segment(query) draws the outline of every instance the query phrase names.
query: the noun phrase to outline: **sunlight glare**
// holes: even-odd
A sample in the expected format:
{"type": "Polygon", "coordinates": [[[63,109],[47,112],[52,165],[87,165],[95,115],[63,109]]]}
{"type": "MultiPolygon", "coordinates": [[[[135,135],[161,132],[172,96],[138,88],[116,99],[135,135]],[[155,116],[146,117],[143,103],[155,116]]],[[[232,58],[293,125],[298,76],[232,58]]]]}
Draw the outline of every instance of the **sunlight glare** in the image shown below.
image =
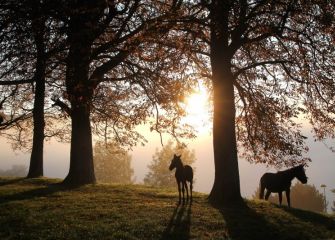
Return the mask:
{"type": "Polygon", "coordinates": [[[186,96],[185,102],[185,106],[187,115],[183,120],[183,122],[192,126],[199,133],[210,132],[211,126],[210,116],[210,112],[209,95],[206,88],[200,85],[199,89],[187,97],[186,96]]]}

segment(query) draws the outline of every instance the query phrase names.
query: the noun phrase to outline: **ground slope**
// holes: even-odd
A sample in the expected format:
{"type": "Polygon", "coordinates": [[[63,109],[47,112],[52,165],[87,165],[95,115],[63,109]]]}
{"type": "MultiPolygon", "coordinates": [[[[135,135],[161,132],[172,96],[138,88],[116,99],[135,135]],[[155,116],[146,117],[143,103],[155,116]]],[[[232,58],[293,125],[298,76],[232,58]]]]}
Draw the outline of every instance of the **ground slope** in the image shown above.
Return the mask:
{"type": "Polygon", "coordinates": [[[68,188],[59,184],[60,180],[44,179],[16,179],[2,178],[0,182],[0,239],[153,239],[279,239],[335,239],[335,221],[333,217],[295,209],[282,208],[264,201],[246,201],[245,207],[237,208],[214,208],[206,202],[206,195],[196,194],[192,205],[188,204],[179,206],[176,204],[177,196],[175,189],[160,189],[147,187],[139,185],[111,185],[103,184],[89,185],[77,188],[68,188]]]}

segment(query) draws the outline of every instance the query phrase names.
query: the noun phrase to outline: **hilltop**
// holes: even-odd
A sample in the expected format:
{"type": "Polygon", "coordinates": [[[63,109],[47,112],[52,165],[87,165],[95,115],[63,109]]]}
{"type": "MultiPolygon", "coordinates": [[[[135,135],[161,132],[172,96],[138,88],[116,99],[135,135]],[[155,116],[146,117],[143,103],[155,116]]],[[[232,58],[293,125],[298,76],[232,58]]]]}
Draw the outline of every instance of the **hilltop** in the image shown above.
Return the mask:
{"type": "Polygon", "coordinates": [[[68,188],[61,185],[60,180],[42,178],[36,179],[0,178],[0,239],[153,239],[294,239],[335,239],[335,217],[301,210],[282,207],[263,201],[245,201],[246,205],[238,209],[227,208],[217,209],[208,204],[204,194],[195,193],[193,204],[176,205],[177,195],[176,189],[163,189],[153,188],[141,185],[118,185],[104,184],[88,185],[76,188],[68,188]]]}

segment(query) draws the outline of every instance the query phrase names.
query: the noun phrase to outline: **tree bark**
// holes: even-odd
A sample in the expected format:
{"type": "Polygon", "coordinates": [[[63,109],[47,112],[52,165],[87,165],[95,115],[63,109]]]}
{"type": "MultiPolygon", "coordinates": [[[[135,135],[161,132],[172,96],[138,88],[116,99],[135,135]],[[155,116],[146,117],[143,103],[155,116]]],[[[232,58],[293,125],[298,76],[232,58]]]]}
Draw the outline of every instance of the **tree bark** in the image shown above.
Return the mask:
{"type": "Polygon", "coordinates": [[[68,175],[64,180],[64,184],[77,185],[95,183],[96,180],[94,170],[93,160],[92,137],[90,121],[90,111],[93,92],[95,87],[89,80],[89,68],[93,38],[90,30],[96,23],[90,19],[90,12],[82,11],[78,15],[71,18],[69,29],[69,39],[70,47],[67,61],[66,80],[66,84],[68,100],[71,102],[71,111],[70,115],[72,123],[70,161],[70,167],[68,175]]]}
{"type": "Polygon", "coordinates": [[[93,183],[96,181],[94,172],[93,157],[92,137],[90,121],[90,113],[91,101],[93,93],[93,89],[89,86],[88,75],[88,71],[89,63],[84,59],[89,59],[90,48],[89,47],[78,44],[84,48],[78,50],[76,46],[73,52],[69,54],[73,61],[68,61],[67,92],[69,96],[71,104],[71,121],[72,125],[71,138],[70,163],[70,167],[68,175],[64,180],[64,183],[73,185],[77,185],[93,183]]]}
{"type": "MultiPolygon", "coordinates": [[[[235,113],[234,90],[232,78],[229,72],[213,67],[213,78],[214,100],[213,136],[214,157],[215,169],[215,177],[213,186],[209,196],[210,203],[228,205],[242,202],[241,201],[240,187],[237,150],[235,124],[235,113]]],[[[217,59],[213,61],[223,62],[217,59]]]]}
{"type": "Polygon", "coordinates": [[[33,178],[43,176],[43,161],[44,135],[45,122],[44,117],[45,86],[45,77],[46,65],[45,52],[44,33],[45,23],[43,18],[40,18],[33,20],[33,31],[37,52],[36,70],[34,78],[35,82],[35,92],[33,114],[33,123],[34,127],[33,132],[33,142],[29,168],[27,178],[33,178]]]}
{"type": "Polygon", "coordinates": [[[231,64],[232,54],[229,48],[228,19],[229,13],[229,5],[223,1],[213,1],[210,14],[211,20],[211,55],[210,55],[212,71],[212,78],[214,97],[213,141],[215,170],[215,177],[213,186],[209,196],[209,201],[214,204],[225,205],[240,203],[242,199],[240,192],[239,172],[238,165],[237,148],[235,126],[235,106],[233,78],[231,71],[231,64]]]}
{"type": "Polygon", "coordinates": [[[95,183],[96,179],[95,178],[93,160],[92,139],[90,121],[90,116],[89,112],[86,107],[82,106],[73,109],[71,116],[72,122],[71,149],[70,154],[70,167],[69,172],[67,176],[64,181],[64,183],[74,185],[79,185],[86,184],[95,183]]]}

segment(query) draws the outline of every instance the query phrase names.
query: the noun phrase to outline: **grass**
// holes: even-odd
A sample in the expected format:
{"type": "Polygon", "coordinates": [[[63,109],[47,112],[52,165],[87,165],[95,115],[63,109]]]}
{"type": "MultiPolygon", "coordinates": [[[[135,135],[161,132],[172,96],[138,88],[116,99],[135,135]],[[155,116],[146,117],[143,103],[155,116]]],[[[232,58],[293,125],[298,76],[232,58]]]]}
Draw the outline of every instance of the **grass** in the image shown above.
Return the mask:
{"type": "Polygon", "coordinates": [[[153,239],[246,239],[335,239],[335,221],[334,217],[301,210],[282,207],[263,201],[246,201],[245,206],[237,209],[229,208],[216,209],[206,202],[206,195],[195,193],[193,204],[177,205],[177,194],[175,189],[164,189],[152,188],[140,185],[114,185],[104,184],[88,185],[77,188],[67,188],[59,184],[59,180],[51,179],[21,179],[1,178],[0,183],[0,239],[153,239]]]}

